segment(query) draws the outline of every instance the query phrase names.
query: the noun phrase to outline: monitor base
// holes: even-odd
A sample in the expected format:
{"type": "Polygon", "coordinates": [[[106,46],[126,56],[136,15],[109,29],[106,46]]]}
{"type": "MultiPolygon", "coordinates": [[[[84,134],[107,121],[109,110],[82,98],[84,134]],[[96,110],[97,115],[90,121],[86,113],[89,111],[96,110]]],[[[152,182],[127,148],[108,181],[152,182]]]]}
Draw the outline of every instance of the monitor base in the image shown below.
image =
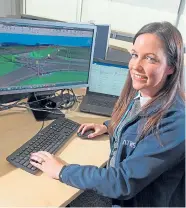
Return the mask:
{"type": "Polygon", "coordinates": [[[38,95],[34,93],[32,93],[30,97],[29,96],[27,103],[28,101],[29,106],[31,109],[34,116],[37,121],[52,120],[56,119],[62,116],[62,117],[66,117],[65,116],[60,110],[56,108],[56,103],[51,99],[51,95],[53,95],[53,93],[49,94],[41,94],[41,93],[38,95]]]}

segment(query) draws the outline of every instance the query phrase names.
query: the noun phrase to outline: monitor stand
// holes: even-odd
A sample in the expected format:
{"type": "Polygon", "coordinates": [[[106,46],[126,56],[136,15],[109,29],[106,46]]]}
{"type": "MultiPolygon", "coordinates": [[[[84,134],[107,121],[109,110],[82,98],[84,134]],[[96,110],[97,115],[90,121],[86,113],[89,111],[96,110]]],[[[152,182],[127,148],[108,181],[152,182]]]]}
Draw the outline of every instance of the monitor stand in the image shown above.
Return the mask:
{"type": "Polygon", "coordinates": [[[57,106],[55,102],[51,100],[51,96],[56,94],[54,93],[56,92],[51,91],[53,92],[49,91],[51,92],[43,92],[31,93],[31,94],[28,99],[28,104],[31,109],[34,116],[37,121],[51,120],[56,119],[62,116],[63,117],[65,116],[60,110],[55,107],[57,106]]]}

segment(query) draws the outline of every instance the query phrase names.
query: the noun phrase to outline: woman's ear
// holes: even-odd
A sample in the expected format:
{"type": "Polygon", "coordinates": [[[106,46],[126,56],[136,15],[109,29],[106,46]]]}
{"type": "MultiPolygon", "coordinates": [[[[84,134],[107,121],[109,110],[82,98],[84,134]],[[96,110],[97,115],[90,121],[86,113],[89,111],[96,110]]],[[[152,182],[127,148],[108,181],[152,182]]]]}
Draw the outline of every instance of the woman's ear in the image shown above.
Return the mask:
{"type": "Polygon", "coordinates": [[[167,70],[167,75],[173,74],[174,73],[174,69],[171,67],[170,66],[167,70]]]}

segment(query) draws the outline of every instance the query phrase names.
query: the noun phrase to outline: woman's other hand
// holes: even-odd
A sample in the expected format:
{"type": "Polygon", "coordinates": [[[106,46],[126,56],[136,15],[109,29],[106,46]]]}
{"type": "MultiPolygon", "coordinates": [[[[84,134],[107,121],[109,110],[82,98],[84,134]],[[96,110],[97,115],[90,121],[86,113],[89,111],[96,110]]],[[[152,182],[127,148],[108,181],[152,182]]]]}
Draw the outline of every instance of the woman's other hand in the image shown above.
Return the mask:
{"type": "Polygon", "coordinates": [[[89,137],[87,138],[93,138],[97,136],[101,135],[108,132],[107,128],[106,126],[102,124],[86,123],[84,124],[83,124],[79,127],[78,132],[79,133],[80,131],[82,135],[83,134],[88,130],[92,129],[95,131],[87,136],[89,137]]]}

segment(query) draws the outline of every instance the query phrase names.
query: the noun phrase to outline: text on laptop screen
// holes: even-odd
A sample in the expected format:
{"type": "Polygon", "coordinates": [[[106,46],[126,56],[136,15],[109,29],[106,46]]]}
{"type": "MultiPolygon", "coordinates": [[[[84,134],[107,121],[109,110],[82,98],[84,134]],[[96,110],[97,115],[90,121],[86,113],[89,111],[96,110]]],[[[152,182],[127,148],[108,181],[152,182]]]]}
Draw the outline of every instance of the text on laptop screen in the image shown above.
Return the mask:
{"type": "Polygon", "coordinates": [[[94,62],[91,69],[89,79],[89,91],[93,92],[106,94],[111,95],[119,96],[121,92],[127,77],[128,71],[128,66],[122,66],[108,63],[104,63],[94,62]]]}

